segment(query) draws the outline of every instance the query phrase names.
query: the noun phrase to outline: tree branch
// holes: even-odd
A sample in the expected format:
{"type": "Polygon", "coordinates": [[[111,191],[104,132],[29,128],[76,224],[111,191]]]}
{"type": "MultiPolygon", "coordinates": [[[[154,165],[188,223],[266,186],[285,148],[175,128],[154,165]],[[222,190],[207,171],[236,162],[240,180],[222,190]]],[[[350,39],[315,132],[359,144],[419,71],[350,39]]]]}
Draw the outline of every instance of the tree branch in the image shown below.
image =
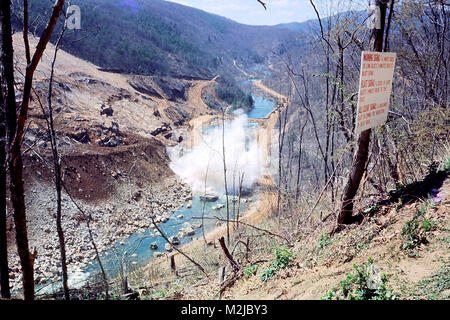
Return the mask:
{"type": "Polygon", "coordinates": [[[266,11],[267,9],[266,3],[265,3],[262,1],[260,0],[257,0],[264,8],[266,11]]]}

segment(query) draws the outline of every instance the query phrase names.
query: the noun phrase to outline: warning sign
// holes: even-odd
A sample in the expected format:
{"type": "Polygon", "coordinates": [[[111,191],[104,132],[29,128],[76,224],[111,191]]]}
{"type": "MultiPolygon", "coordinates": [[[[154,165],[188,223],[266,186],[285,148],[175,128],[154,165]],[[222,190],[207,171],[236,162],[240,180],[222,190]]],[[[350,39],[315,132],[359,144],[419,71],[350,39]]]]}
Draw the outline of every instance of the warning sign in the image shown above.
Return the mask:
{"type": "Polygon", "coordinates": [[[396,58],[396,53],[371,52],[363,51],[361,58],[361,67],[359,91],[357,110],[356,132],[357,134],[363,131],[384,123],[387,119],[392,89],[392,83],[396,58]]]}

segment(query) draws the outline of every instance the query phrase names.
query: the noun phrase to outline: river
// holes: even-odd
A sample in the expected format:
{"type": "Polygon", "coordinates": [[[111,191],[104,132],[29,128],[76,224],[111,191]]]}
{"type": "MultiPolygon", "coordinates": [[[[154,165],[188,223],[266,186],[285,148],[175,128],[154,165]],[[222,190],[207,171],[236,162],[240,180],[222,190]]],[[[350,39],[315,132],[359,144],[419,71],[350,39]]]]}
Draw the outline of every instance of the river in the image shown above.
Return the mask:
{"type": "MultiPolygon", "coordinates": [[[[166,242],[164,238],[155,234],[156,229],[150,228],[142,233],[136,233],[124,239],[120,239],[113,243],[110,249],[101,254],[101,261],[109,279],[119,275],[123,265],[125,265],[128,271],[144,266],[153,258],[155,252],[165,252],[165,246],[166,242]],[[153,243],[157,245],[157,249],[154,250],[149,247],[153,243]]],[[[211,231],[216,227],[216,219],[202,219],[203,211],[206,218],[217,217],[226,218],[226,200],[225,195],[221,194],[216,202],[202,202],[199,197],[202,194],[194,193],[192,200],[192,207],[188,208],[186,203],[174,213],[170,214],[170,218],[167,222],[157,225],[167,237],[176,236],[186,222],[194,226],[197,224],[202,224],[201,228],[195,228],[195,235],[180,238],[180,247],[191,242],[196,238],[202,238],[202,233],[206,234],[211,231]],[[225,206],[219,210],[212,208],[220,204],[225,206]]],[[[254,102],[254,108],[247,113],[248,118],[259,119],[267,118],[275,107],[275,102],[256,95],[252,95],[254,102]]],[[[85,284],[88,279],[94,274],[98,274],[100,271],[99,265],[94,258],[86,267],[82,268],[82,271],[75,274],[69,274],[69,287],[78,288],[85,284]]],[[[35,287],[38,293],[46,293],[53,292],[59,289],[60,283],[35,287]]],[[[240,209],[241,215],[245,215],[245,212],[251,199],[244,198],[246,203],[241,202],[240,209]]],[[[231,215],[233,211],[233,203],[230,199],[229,204],[231,215]]],[[[254,122],[250,122],[250,127],[256,128],[257,124],[254,122]]],[[[209,127],[204,128],[204,131],[212,130],[214,124],[209,127]]],[[[256,194],[253,200],[257,198],[256,194]]]]}

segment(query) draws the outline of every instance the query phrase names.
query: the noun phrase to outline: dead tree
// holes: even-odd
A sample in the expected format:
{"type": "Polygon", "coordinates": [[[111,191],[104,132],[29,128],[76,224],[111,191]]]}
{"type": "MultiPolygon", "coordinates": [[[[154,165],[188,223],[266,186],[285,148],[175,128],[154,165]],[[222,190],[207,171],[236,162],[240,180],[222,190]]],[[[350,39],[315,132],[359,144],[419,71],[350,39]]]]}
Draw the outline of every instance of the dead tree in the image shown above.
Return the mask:
{"type": "MultiPolygon", "coordinates": [[[[14,210],[14,217],[16,236],[16,242],[22,270],[23,293],[25,300],[34,300],[34,260],[37,253],[31,254],[29,248],[25,205],[23,175],[23,162],[21,150],[21,145],[28,113],[29,102],[31,95],[34,73],[41,59],[52,34],[55,26],[64,4],[64,0],[58,0],[55,4],[47,25],[42,34],[32,57],[30,56],[26,69],[22,95],[22,100],[19,107],[19,112],[17,115],[17,107],[15,99],[14,84],[14,74],[12,36],[11,27],[11,0],[5,0],[1,2],[2,20],[2,64],[5,71],[5,77],[8,84],[7,97],[7,108],[6,109],[9,139],[9,158],[8,165],[10,177],[10,187],[11,199],[14,210]]],[[[26,39],[29,35],[24,33],[26,39]]]]}
{"type": "Polygon", "coordinates": [[[222,154],[223,166],[224,180],[224,184],[226,200],[227,222],[226,221],[227,233],[227,241],[229,244],[230,240],[230,234],[229,221],[230,217],[229,208],[229,199],[228,195],[227,176],[226,156],[225,139],[225,115],[226,109],[224,106],[222,109],[222,154]]]}
{"type": "Polygon", "coordinates": [[[157,225],[157,224],[153,216],[150,216],[153,225],[157,230],[161,236],[166,242],[170,244],[173,249],[182,255],[195,265],[207,278],[208,275],[205,270],[199,263],[194,260],[189,256],[178,248],[177,247],[177,246],[172,243],[157,225]]]}
{"type": "Polygon", "coordinates": [[[238,263],[234,260],[233,256],[230,254],[228,249],[226,246],[225,241],[223,237],[221,237],[220,239],[219,237],[219,242],[224,253],[226,257],[229,261],[232,267],[234,272],[235,272],[239,271],[240,267],[238,263]]]}
{"type": "Polygon", "coordinates": [[[58,149],[58,143],[54,123],[52,99],[53,91],[54,70],[58,51],[66,29],[66,23],[64,26],[55,46],[55,50],[51,66],[51,70],[49,82],[48,95],[47,99],[48,103],[48,115],[47,128],[50,138],[51,150],[52,148],[54,180],[56,191],[57,208],[56,213],[56,225],[60,248],[60,256],[63,286],[64,296],[66,300],[70,300],[68,284],[66,249],[64,234],[61,221],[62,217],[62,185],[61,164],[61,160],[58,149]]]}
{"type": "MultiPolygon", "coordinates": [[[[7,220],[6,199],[6,147],[7,133],[5,113],[5,102],[3,94],[4,89],[3,88],[3,68],[0,69],[0,86],[1,84],[0,93],[0,279],[1,297],[6,299],[10,299],[10,296],[8,264],[7,245],[7,231],[6,224],[7,220]]],[[[0,19],[2,19],[1,14],[0,19]]]]}

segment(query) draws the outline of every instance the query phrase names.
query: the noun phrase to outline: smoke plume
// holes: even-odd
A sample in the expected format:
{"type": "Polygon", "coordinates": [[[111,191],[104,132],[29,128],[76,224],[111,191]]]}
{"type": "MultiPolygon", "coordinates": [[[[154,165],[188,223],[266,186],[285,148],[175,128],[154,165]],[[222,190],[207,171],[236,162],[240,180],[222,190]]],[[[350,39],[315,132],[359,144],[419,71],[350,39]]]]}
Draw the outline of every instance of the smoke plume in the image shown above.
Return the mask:
{"type": "Polygon", "coordinates": [[[186,152],[182,152],[181,145],[168,149],[169,156],[171,160],[170,168],[187,183],[189,184],[194,192],[205,192],[205,177],[206,179],[206,192],[224,193],[225,189],[224,182],[223,149],[222,150],[223,143],[222,138],[224,137],[226,166],[227,170],[227,182],[229,194],[237,194],[239,190],[239,177],[244,173],[243,190],[247,191],[251,189],[262,173],[260,161],[260,150],[258,146],[256,135],[256,126],[249,122],[246,114],[240,114],[233,121],[225,120],[225,129],[223,134],[222,119],[218,125],[211,126],[203,130],[203,142],[186,152]]]}

